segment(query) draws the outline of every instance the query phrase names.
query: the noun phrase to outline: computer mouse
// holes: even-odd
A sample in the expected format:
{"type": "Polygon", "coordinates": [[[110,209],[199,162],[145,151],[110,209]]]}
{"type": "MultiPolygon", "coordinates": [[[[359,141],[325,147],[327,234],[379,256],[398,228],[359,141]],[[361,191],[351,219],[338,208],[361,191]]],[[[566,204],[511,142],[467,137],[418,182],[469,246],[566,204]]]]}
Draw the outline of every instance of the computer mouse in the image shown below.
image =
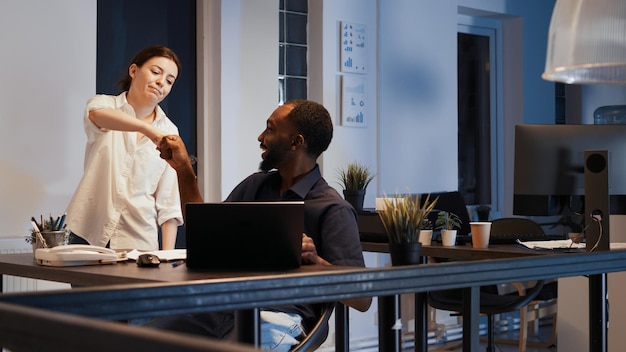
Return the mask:
{"type": "Polygon", "coordinates": [[[148,254],[142,254],[138,256],[137,261],[137,265],[141,267],[158,267],[160,263],[159,257],[153,254],[152,254],[146,253],[148,254]]]}

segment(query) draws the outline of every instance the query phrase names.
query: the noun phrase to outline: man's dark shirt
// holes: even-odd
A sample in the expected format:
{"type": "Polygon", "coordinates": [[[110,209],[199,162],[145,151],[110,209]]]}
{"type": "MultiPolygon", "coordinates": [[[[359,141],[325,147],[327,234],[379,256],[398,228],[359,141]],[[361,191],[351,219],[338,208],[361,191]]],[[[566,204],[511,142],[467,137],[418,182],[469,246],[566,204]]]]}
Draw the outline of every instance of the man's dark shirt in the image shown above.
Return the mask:
{"type": "MultiPolygon", "coordinates": [[[[253,174],[244,180],[231,192],[225,201],[304,201],[305,221],[304,227],[306,235],[312,238],[315,244],[318,256],[335,265],[357,266],[364,267],[364,263],[357,224],[357,216],[353,207],[343,199],[339,195],[322,177],[318,165],[306,175],[282,195],[280,194],[281,178],[277,171],[261,172],[253,174]]],[[[310,306],[306,305],[298,305],[294,306],[283,306],[275,309],[285,312],[293,312],[301,314],[305,320],[315,318],[310,306]]]]}

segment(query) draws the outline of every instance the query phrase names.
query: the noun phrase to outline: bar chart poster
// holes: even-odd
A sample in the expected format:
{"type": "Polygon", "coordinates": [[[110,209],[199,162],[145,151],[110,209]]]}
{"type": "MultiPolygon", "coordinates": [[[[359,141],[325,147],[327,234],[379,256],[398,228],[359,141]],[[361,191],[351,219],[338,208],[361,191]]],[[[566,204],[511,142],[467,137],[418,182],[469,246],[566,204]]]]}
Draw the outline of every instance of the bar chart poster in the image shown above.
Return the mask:
{"type": "Polygon", "coordinates": [[[341,44],[341,64],[340,64],[342,72],[358,73],[367,73],[366,38],[366,26],[362,24],[357,24],[341,21],[341,36],[340,40],[341,44]]]}
{"type": "Polygon", "coordinates": [[[341,124],[344,126],[366,127],[366,114],[367,110],[366,99],[366,82],[363,76],[354,77],[342,76],[342,83],[341,124]]]}

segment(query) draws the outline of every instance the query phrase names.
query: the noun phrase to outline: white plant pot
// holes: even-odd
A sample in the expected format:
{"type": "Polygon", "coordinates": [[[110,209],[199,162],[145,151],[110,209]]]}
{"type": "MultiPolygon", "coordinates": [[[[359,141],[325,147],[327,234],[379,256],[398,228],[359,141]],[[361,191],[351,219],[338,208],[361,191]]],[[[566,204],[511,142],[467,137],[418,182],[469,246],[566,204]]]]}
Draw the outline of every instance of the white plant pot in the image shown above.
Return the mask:
{"type": "Polygon", "coordinates": [[[444,246],[455,246],[457,234],[457,230],[441,230],[441,234],[442,244],[444,246]]]}
{"type": "Polygon", "coordinates": [[[433,230],[420,230],[419,237],[418,241],[423,245],[426,245],[430,246],[431,245],[433,230]]]}

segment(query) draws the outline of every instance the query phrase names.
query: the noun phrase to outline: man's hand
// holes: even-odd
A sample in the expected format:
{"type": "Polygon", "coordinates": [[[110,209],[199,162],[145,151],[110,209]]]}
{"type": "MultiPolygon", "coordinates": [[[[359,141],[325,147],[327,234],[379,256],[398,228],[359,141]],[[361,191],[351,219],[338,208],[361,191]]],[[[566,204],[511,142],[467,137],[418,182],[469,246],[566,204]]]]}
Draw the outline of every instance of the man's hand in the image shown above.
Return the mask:
{"type": "Polygon", "coordinates": [[[190,166],[190,160],[185,146],[182,140],[179,136],[175,135],[169,135],[163,137],[158,141],[157,148],[160,152],[160,157],[168,162],[175,170],[179,170],[182,166],[190,166]]]}
{"type": "MultiPolygon", "coordinates": [[[[302,264],[312,264],[333,265],[317,255],[316,247],[313,241],[310,237],[303,233],[302,240],[302,264]]],[[[363,312],[367,311],[371,305],[372,299],[368,297],[366,298],[359,298],[346,300],[342,300],[341,303],[342,303],[363,312]]]]}
{"type": "Polygon", "coordinates": [[[303,264],[317,264],[332,265],[322,258],[317,255],[316,247],[312,239],[304,233],[302,235],[302,254],[301,256],[303,264]]]}

